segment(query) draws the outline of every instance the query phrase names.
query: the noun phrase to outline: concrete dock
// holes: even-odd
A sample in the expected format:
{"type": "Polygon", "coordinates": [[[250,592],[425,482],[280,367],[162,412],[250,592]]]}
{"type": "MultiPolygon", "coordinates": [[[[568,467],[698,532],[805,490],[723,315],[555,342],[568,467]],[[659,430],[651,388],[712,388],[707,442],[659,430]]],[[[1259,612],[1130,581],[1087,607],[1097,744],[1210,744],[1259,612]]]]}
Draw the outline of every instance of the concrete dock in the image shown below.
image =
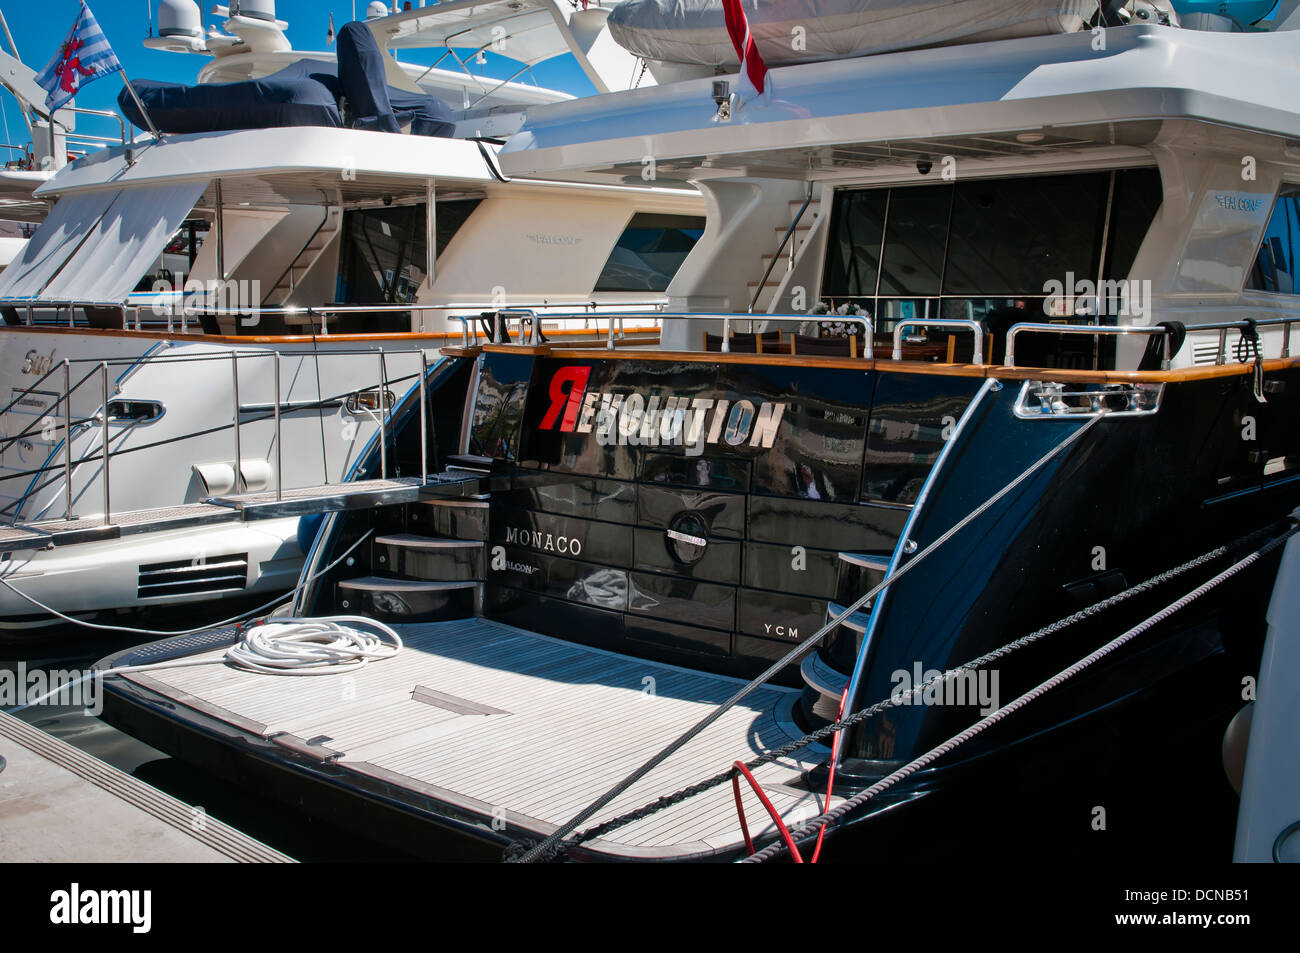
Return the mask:
{"type": "Polygon", "coordinates": [[[151,786],[10,715],[0,712],[0,755],[6,763],[0,773],[0,862],[293,862],[291,858],[151,786]]]}

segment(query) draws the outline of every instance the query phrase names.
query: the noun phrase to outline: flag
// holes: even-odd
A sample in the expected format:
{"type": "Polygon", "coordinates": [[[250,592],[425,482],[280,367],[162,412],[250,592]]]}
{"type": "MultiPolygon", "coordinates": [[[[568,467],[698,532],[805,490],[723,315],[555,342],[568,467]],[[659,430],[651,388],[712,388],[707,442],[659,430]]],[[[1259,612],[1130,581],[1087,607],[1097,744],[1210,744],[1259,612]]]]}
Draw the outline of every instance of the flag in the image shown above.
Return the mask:
{"type": "Polygon", "coordinates": [[[763,94],[766,87],[767,68],[751,34],[741,0],[722,0],[726,27],[741,65],[739,100],[742,105],[763,94]]]}
{"type": "Polygon", "coordinates": [[[51,113],[60,108],[77,95],[83,83],[122,70],[122,66],[113,52],[104,34],[87,5],[83,2],[76,20],[60,50],[45,68],[35,77],[35,81],[47,91],[46,105],[51,113]]]}
{"type": "Polygon", "coordinates": [[[335,28],[332,13],[331,11],[329,15],[327,34],[327,45],[333,45],[335,38],[335,28]]]}

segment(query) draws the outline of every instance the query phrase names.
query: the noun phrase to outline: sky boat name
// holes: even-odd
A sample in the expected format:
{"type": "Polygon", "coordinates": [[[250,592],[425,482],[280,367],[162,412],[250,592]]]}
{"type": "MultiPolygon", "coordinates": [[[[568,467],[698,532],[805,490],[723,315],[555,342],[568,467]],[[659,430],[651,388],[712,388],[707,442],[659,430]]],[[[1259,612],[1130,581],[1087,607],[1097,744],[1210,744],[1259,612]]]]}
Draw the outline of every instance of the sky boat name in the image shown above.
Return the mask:
{"type": "Polygon", "coordinates": [[[540,430],[557,430],[562,433],[595,434],[601,446],[614,444],[637,446],[684,446],[689,454],[701,454],[705,446],[722,443],[732,447],[771,448],[788,405],[783,402],[726,399],[587,390],[590,366],[563,367],[553,375],[548,392],[550,405],[540,424],[540,430]]]}

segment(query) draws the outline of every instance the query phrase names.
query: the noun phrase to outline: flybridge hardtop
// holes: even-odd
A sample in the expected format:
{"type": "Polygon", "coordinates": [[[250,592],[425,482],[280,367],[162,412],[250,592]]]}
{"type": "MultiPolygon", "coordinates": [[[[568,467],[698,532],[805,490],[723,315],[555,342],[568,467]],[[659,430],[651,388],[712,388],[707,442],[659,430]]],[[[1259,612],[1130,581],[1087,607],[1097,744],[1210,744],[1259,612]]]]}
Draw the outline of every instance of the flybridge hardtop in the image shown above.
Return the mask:
{"type": "Polygon", "coordinates": [[[503,147],[502,168],[508,173],[600,171],[639,179],[645,156],[654,156],[658,175],[670,174],[680,162],[702,180],[716,168],[794,170],[815,176],[930,157],[984,158],[997,155],[1042,154],[1092,143],[1122,145],[1149,141],[1160,120],[1187,118],[1294,138],[1300,134],[1300,112],[1289,94],[1300,55],[1300,31],[1247,34],[1210,33],[1155,25],[1137,25],[1105,30],[1105,49],[1097,50],[1090,32],[954,47],[930,48],[771,69],[769,94],[739,108],[728,121],[718,121],[711,80],[699,79],[530,110],[523,128],[503,147]],[[694,160],[709,156],[707,170],[694,160]]]}
{"type": "MultiPolygon", "coordinates": [[[[749,29],[766,63],[778,65],[869,54],[928,45],[1010,38],[1080,30],[1098,12],[1097,0],[835,0],[758,0],[745,5],[749,29]]],[[[610,28],[616,42],[646,59],[675,63],[736,67],[738,59],[725,27],[722,0],[628,0],[610,14],[610,28]]]]}

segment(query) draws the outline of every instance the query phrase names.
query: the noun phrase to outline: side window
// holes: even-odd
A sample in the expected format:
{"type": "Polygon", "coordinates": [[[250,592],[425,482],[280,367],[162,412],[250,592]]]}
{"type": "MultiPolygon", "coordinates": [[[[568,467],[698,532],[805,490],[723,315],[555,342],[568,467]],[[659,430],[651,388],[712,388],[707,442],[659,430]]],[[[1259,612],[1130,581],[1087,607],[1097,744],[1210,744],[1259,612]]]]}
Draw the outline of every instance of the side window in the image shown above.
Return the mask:
{"type": "Polygon", "coordinates": [[[1254,265],[1246,281],[1246,289],[1285,294],[1297,294],[1295,253],[1300,250],[1300,186],[1286,186],[1279,195],[1270,218],[1254,265]]]}
{"type": "Polygon", "coordinates": [[[593,292],[663,292],[703,233],[705,222],[703,217],[638,213],[633,217],[615,246],[593,288],[593,292]]]}

